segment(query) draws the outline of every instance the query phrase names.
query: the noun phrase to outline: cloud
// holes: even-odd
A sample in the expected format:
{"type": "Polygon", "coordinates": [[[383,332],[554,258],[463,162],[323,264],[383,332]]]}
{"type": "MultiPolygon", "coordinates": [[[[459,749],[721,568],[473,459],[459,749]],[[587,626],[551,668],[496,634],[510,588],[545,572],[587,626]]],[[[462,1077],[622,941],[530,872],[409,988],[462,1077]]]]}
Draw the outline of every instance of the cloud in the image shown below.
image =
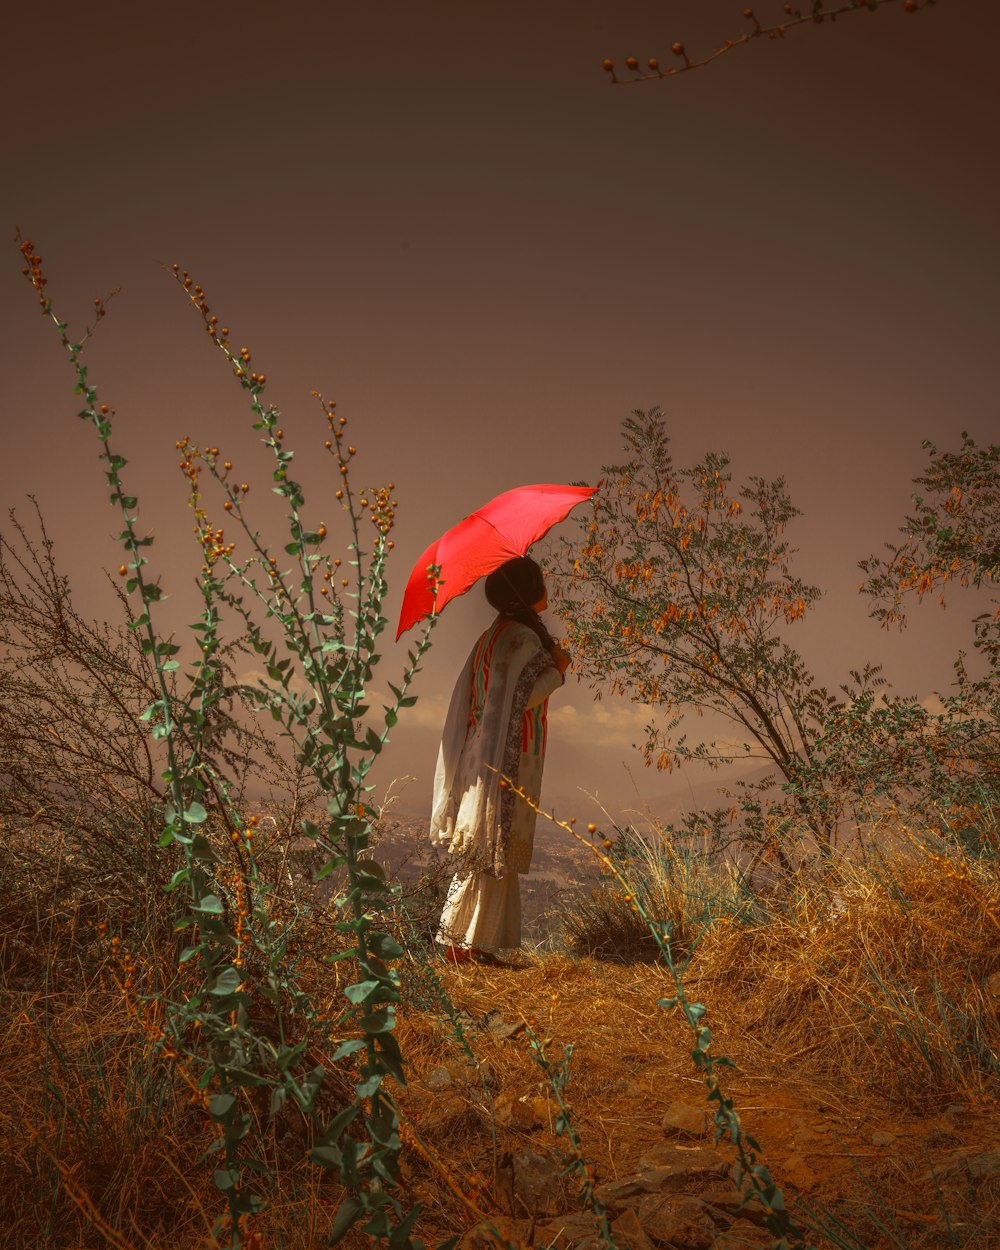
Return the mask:
{"type": "MultiPolygon", "coordinates": [[[[413,706],[400,711],[400,724],[405,723],[406,728],[432,729],[440,733],[444,725],[451,696],[440,693],[430,693],[417,696],[417,701],[413,706]]],[[[394,698],[388,690],[383,690],[377,687],[368,687],[365,700],[369,708],[369,712],[365,718],[366,722],[375,725],[383,723],[383,707],[392,705],[394,698]]]]}
{"type": "Polygon", "coordinates": [[[554,707],[550,705],[548,717],[550,729],[566,741],[591,745],[599,741],[603,747],[611,746],[629,748],[634,744],[641,744],[646,737],[645,728],[653,715],[653,709],[647,705],[603,700],[581,708],[568,703],[554,707]]]}
{"type": "MultiPolygon", "coordinates": [[[[262,685],[270,690],[279,690],[279,684],[269,678],[265,670],[249,669],[237,675],[237,681],[242,685],[258,688],[262,685]]],[[[309,693],[310,687],[298,673],[293,673],[288,688],[294,695],[301,696],[309,693]]]]}

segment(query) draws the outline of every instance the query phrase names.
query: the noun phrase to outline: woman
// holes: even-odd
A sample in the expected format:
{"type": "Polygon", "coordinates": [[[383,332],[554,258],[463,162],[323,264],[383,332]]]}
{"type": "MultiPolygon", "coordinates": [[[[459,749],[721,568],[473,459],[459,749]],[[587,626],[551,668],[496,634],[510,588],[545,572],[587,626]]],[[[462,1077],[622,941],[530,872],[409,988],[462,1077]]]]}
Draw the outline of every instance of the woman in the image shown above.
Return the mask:
{"type": "Polygon", "coordinates": [[[542,569],[528,556],[507,561],[486,578],[484,593],[499,615],[474,646],[453,694],[438,756],[431,823],[431,839],[460,859],[441,918],[437,941],[445,946],[447,956],[457,962],[471,958],[497,964],[494,950],[520,946],[521,930],[519,875],[530,870],[536,814],[534,808],[508,786],[500,786],[501,776],[511,779],[537,804],[545,753],[548,697],[562,684],[571,657],[555,643],[538,614],[548,606],[542,569]]]}

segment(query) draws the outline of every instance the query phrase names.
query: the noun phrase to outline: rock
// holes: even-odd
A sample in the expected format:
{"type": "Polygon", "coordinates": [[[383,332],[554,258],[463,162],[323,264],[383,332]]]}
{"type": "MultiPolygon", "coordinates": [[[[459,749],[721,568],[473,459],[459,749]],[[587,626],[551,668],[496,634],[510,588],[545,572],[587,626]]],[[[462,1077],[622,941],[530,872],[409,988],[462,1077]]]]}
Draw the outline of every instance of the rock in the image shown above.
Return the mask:
{"type": "Polygon", "coordinates": [[[448,1068],[442,1065],[434,1069],[429,1075],[426,1083],[428,1088],[434,1090],[440,1090],[452,1086],[454,1083],[452,1075],[448,1068]]]}
{"type": "Polygon", "coordinates": [[[628,1209],[615,1219],[611,1225],[612,1238],[618,1250],[654,1250],[653,1244],[647,1235],[642,1223],[634,1210],[628,1209]]]}
{"type": "Polygon", "coordinates": [[[515,1036],[524,1030],[526,1026],[524,1021],[510,1021],[505,1019],[500,1012],[494,1009],[488,1012],[482,1017],[481,1028],[498,1040],[506,1040],[515,1036]]]}
{"type": "Polygon", "coordinates": [[[663,1118],[662,1125],[664,1134],[670,1137],[704,1137],[707,1126],[707,1116],[704,1108],[692,1106],[676,1101],[670,1104],[663,1118]]]}
{"type": "Polygon", "coordinates": [[[699,1183],[708,1178],[725,1176],[728,1164],[722,1156],[711,1150],[670,1147],[664,1166],[648,1167],[639,1173],[595,1187],[595,1197],[614,1215],[629,1207],[638,1207],[644,1196],[679,1192],[690,1182],[699,1183]]]}
{"type": "Polygon", "coordinates": [[[579,1211],[559,1219],[536,1227],[535,1240],[537,1246],[544,1247],[548,1250],[579,1250],[589,1240],[595,1236],[596,1217],[588,1212],[579,1211]]]}
{"type": "Polygon", "coordinates": [[[802,1155],[794,1154],[787,1157],[776,1176],[780,1188],[785,1183],[789,1184],[800,1190],[811,1190],[817,1183],[819,1179],[802,1155]]]}
{"type": "Polygon", "coordinates": [[[774,1240],[770,1233],[744,1218],[734,1221],[727,1231],[721,1235],[716,1243],[718,1250],[771,1250],[774,1240]]]}
{"type": "Polygon", "coordinates": [[[665,1244],[677,1250],[709,1250],[717,1240],[718,1230],[703,1200],[689,1195],[674,1193],[662,1193],[648,1196],[641,1201],[637,1214],[640,1225],[654,1242],[665,1244]]]}
{"type": "Polygon", "coordinates": [[[891,1146],[895,1143],[897,1139],[896,1135],[890,1132],[882,1130],[877,1130],[871,1134],[870,1142],[873,1146],[879,1148],[883,1148],[891,1146]]]}
{"type": "Polygon", "coordinates": [[[509,1092],[503,1092],[494,1101],[494,1113],[496,1124],[501,1127],[511,1127],[528,1132],[542,1125],[544,1121],[545,1104],[543,1100],[526,1096],[519,1098],[509,1092]],[[538,1108],[537,1104],[541,1104],[543,1116],[538,1115],[538,1108]]]}
{"type": "Polygon", "coordinates": [[[515,1154],[508,1152],[500,1160],[497,1171],[497,1189],[511,1215],[552,1216],[566,1211],[568,1204],[559,1163],[549,1157],[529,1150],[515,1154]]]}
{"type": "Polygon", "coordinates": [[[746,1206],[742,1206],[744,1194],[734,1187],[725,1189],[712,1189],[700,1191],[699,1196],[707,1206],[724,1213],[726,1217],[738,1217],[744,1220],[763,1223],[767,1215],[757,1202],[751,1200],[746,1206]]]}
{"type": "Polygon", "coordinates": [[[681,1172],[690,1177],[701,1179],[707,1176],[724,1175],[729,1165],[726,1159],[716,1151],[710,1148],[685,1146],[669,1142],[657,1142],[647,1149],[638,1162],[638,1170],[644,1171],[653,1169],[668,1168],[681,1172]]]}
{"type": "Polygon", "coordinates": [[[1000,969],[989,976],[985,981],[983,985],[984,997],[1000,1005],[1000,969]]]}

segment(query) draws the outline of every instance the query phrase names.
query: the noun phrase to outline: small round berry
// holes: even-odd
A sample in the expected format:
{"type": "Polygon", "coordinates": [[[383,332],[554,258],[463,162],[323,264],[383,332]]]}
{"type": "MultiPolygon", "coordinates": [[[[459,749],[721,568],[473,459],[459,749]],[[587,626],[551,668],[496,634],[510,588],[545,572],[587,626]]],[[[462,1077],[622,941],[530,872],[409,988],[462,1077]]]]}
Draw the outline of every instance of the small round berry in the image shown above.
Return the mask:
{"type": "Polygon", "coordinates": [[[614,69],[614,62],[609,58],[605,58],[602,62],[602,67],[605,72],[613,73],[614,69]]]}
{"type": "Polygon", "coordinates": [[[629,70],[634,71],[638,69],[638,59],[634,57],[628,57],[626,60],[626,65],[629,70]]]}

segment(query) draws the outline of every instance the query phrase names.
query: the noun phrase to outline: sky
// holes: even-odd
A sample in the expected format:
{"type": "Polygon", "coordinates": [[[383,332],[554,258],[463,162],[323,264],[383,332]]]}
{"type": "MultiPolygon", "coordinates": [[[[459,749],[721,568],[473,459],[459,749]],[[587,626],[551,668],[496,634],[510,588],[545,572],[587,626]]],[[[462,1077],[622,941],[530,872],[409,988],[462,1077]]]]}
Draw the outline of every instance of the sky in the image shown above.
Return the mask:
{"type": "MultiPolygon", "coordinates": [[[[784,475],[802,513],[789,530],[799,573],[826,591],[819,606],[787,632],[822,681],[835,687],[866,660],[882,664],[894,690],[926,699],[948,688],[957,649],[971,646],[972,597],[921,607],[905,633],[888,635],[868,618],[857,562],[894,537],[925,459],[922,439],[957,449],[963,429],[982,442],[997,436],[995,368],[999,255],[996,56],[1000,11],[987,0],[945,0],[909,15],[899,2],[740,48],[699,71],[633,87],[612,87],[600,60],[655,56],[668,65],[675,39],[697,56],[748,28],[732,0],[604,0],[389,4],[97,6],[89,12],[58,0],[33,10],[0,52],[4,115],[2,213],[11,242],[0,272],[5,390],[0,527],[35,494],[82,611],[99,618],[115,612],[104,574],[121,562],[92,430],[76,419],[71,374],[20,273],[15,227],[37,243],[60,314],[80,325],[96,296],[121,288],[88,352],[90,376],[116,411],[116,439],[168,599],[162,620],[173,630],[194,614],[197,561],[174,442],[183,435],[220,447],[252,485],[260,528],[277,536],[280,516],[242,394],[162,265],[179,261],[268,378],[313,518],[343,536],[313,388],[336,400],[358,448],[357,482],[394,482],[400,508],[386,613],[394,623],[410,566],[432,538],[500,491],[529,482],[595,481],[619,457],[621,421],[634,409],[662,405],[680,465],[723,448],[736,478],[784,475]]],[[[585,817],[590,801],[660,803],[707,778],[646,773],[635,750],[647,712],[571,681],[552,701],[545,797],[585,817]]],[[[410,716],[402,718],[375,781],[411,776],[404,805],[424,810],[449,693],[467,652],[492,615],[475,590],[443,613],[410,716]]],[[[406,649],[387,638],[374,693],[398,678],[406,649]]],[[[760,18],[778,17],[780,4],[760,2],[760,18]]]]}

